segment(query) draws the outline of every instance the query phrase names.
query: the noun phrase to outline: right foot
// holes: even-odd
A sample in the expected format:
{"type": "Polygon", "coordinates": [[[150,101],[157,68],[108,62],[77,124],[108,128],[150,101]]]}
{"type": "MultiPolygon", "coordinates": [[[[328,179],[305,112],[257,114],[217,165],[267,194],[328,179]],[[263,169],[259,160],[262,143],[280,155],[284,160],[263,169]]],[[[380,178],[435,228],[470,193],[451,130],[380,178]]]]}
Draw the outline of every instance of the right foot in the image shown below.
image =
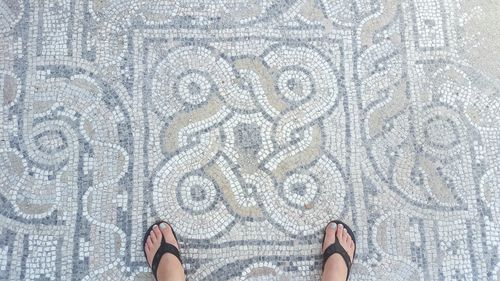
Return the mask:
{"type": "MultiPolygon", "coordinates": [[[[355,248],[355,244],[351,237],[341,223],[338,226],[335,222],[331,222],[326,229],[325,237],[322,248],[322,252],[323,254],[327,247],[335,243],[337,237],[341,246],[345,249],[349,256],[352,265],[355,248]]],[[[348,272],[348,269],[346,263],[340,254],[336,253],[327,259],[324,267],[324,271],[331,270],[337,274],[334,275],[340,277],[333,280],[346,280],[348,272]]]]}

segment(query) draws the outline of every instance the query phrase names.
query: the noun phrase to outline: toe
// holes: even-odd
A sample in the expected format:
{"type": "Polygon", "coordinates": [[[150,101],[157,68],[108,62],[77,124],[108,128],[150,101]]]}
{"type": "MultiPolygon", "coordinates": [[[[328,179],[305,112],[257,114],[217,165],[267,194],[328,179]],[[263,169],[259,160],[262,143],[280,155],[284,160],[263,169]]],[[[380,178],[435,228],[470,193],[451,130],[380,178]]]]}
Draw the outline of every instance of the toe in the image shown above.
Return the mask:
{"type": "Polygon", "coordinates": [[[169,224],[162,222],[160,225],[160,230],[166,242],[172,244],[178,248],[179,249],[178,243],[173,234],[173,232],[169,224]]]}
{"type": "Polygon", "coordinates": [[[158,240],[161,240],[162,236],[162,234],[158,226],[159,225],[155,225],[153,228],[153,231],[152,232],[158,240]]]}
{"type": "Polygon", "coordinates": [[[348,232],[346,230],[346,240],[348,244],[349,246],[352,241],[352,239],[348,232]]]}
{"type": "Polygon", "coordinates": [[[156,233],[155,235],[154,228],[156,227],[153,227],[153,230],[150,232],[149,237],[150,237],[152,242],[156,242],[157,238],[156,233]]]}
{"type": "Polygon", "coordinates": [[[343,234],[344,236],[344,226],[342,224],[338,224],[337,231],[337,237],[341,240],[339,241],[344,241],[343,234]]]}
{"type": "Polygon", "coordinates": [[[334,243],[335,243],[335,235],[337,227],[337,224],[333,222],[329,224],[328,224],[325,231],[325,237],[322,249],[322,252],[330,245],[334,243]]]}
{"type": "Polygon", "coordinates": [[[346,228],[344,228],[343,233],[343,238],[345,243],[348,243],[349,241],[349,237],[350,237],[346,228]]]}

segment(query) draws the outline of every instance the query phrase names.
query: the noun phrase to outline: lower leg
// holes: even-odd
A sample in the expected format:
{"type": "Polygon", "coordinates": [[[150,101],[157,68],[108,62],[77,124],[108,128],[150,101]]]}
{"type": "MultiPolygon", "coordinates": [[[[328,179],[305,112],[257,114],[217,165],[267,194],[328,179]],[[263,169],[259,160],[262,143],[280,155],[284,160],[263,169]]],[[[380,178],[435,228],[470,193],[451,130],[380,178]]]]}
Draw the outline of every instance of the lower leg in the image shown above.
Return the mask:
{"type": "Polygon", "coordinates": [[[324,270],[322,276],[322,281],[345,281],[345,279],[347,275],[347,268],[343,259],[340,255],[334,255],[329,258],[325,264],[324,270]]]}
{"type": "Polygon", "coordinates": [[[162,258],[158,267],[157,272],[157,277],[158,281],[182,281],[186,279],[184,272],[183,267],[178,259],[174,256],[170,254],[165,254],[162,258]]]}

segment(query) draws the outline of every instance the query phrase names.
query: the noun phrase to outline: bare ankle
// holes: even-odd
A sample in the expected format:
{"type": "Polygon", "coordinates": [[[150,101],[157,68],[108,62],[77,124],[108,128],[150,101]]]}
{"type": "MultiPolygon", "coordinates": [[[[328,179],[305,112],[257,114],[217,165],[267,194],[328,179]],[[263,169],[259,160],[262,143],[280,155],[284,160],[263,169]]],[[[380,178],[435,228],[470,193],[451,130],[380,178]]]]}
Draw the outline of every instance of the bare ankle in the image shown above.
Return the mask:
{"type": "Polygon", "coordinates": [[[157,275],[158,281],[178,281],[185,280],[184,268],[178,259],[174,256],[170,254],[167,254],[162,257],[158,268],[157,275]]]}
{"type": "Polygon", "coordinates": [[[343,259],[340,255],[336,254],[334,254],[326,261],[324,269],[322,276],[322,280],[325,281],[345,281],[347,277],[347,268],[343,259]]]}

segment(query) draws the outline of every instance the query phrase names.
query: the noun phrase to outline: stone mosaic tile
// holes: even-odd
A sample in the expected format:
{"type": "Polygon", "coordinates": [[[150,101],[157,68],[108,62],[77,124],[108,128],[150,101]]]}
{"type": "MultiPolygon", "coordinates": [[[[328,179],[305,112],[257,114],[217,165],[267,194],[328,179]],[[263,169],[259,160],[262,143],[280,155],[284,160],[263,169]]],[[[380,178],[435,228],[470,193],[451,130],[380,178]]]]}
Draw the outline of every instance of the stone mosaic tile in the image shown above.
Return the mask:
{"type": "Polygon", "coordinates": [[[320,247],[323,228],[330,220],[339,218],[351,224],[358,239],[357,254],[351,280],[500,280],[499,249],[500,59],[498,20],[500,5],[492,1],[436,0],[242,1],[0,0],[0,88],[3,98],[0,114],[0,280],[152,280],[142,252],[141,238],[149,225],[160,218],[169,221],[177,232],[189,280],[317,280],[320,275],[320,247]]]}

